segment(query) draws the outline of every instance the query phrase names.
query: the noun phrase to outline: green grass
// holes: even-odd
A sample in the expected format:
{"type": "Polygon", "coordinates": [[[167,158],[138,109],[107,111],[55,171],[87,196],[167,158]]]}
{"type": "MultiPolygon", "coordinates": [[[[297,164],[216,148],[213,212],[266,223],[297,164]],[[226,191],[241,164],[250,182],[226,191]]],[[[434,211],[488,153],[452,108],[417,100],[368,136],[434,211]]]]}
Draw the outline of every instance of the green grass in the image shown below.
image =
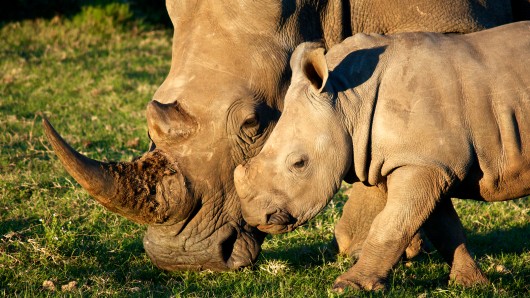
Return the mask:
{"type": "MultiPolygon", "coordinates": [[[[339,195],[328,208],[308,225],[288,234],[268,238],[263,246],[263,252],[255,266],[236,272],[165,272],[154,267],[143,251],[141,240],[146,227],[135,224],[109,212],[92,200],[62,168],[44,137],[37,112],[43,112],[74,147],[94,159],[127,160],[146,151],[147,143],[144,113],[146,104],[169,70],[171,31],[157,30],[137,22],[121,22],[119,10],[109,12],[85,11],[71,19],[38,20],[7,24],[0,29],[0,191],[0,296],[145,296],[180,297],[317,297],[336,296],[330,289],[334,279],[351,265],[352,260],[335,256],[330,245],[334,223],[338,219],[344,200],[339,195]]],[[[468,231],[470,246],[492,283],[488,286],[470,289],[448,286],[446,281],[449,270],[437,253],[426,253],[411,262],[401,262],[390,276],[390,288],[384,294],[350,293],[343,296],[440,297],[522,297],[530,295],[529,200],[489,204],[457,200],[456,206],[468,231]]]]}

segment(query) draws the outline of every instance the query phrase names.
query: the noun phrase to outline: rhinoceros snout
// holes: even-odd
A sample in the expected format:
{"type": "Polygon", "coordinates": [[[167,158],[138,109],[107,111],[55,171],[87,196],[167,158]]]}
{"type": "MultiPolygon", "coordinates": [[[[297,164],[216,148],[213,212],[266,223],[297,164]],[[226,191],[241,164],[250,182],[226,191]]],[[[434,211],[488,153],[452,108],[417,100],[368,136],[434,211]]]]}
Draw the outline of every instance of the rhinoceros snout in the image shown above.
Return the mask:
{"type": "Polygon", "coordinates": [[[277,226],[290,224],[293,221],[291,215],[277,207],[273,202],[276,196],[285,196],[278,190],[271,190],[267,181],[267,177],[259,177],[260,173],[264,171],[263,167],[265,163],[260,163],[260,161],[254,159],[245,165],[239,165],[234,172],[234,182],[237,193],[240,198],[242,213],[245,220],[249,225],[258,227],[258,229],[263,230],[259,227],[277,226]]]}

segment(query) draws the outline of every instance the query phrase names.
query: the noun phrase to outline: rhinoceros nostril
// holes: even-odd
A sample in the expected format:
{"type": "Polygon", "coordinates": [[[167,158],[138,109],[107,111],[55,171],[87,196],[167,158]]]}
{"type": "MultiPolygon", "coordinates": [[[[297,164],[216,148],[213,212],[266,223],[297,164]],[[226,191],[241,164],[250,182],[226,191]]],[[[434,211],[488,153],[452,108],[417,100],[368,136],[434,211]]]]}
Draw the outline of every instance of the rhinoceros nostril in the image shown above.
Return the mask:
{"type": "Polygon", "coordinates": [[[284,211],[275,211],[277,212],[271,214],[267,214],[267,224],[278,225],[286,225],[292,223],[293,219],[293,217],[288,213],[284,211]]]}

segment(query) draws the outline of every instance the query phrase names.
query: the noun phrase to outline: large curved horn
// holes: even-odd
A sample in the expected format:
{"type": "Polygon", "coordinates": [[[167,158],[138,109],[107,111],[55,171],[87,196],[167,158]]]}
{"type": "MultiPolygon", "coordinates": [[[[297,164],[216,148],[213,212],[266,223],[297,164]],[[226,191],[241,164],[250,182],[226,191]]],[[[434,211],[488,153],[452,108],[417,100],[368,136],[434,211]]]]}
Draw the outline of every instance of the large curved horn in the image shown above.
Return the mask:
{"type": "Polygon", "coordinates": [[[69,146],[56,131],[46,118],[42,118],[45,132],[55,152],[66,169],[94,198],[109,210],[124,216],[138,223],[156,224],[166,224],[178,222],[187,218],[195,206],[195,202],[187,195],[187,187],[183,176],[175,163],[170,162],[167,157],[158,150],[148,152],[134,162],[104,163],[89,158],[79,153],[69,146]]]}

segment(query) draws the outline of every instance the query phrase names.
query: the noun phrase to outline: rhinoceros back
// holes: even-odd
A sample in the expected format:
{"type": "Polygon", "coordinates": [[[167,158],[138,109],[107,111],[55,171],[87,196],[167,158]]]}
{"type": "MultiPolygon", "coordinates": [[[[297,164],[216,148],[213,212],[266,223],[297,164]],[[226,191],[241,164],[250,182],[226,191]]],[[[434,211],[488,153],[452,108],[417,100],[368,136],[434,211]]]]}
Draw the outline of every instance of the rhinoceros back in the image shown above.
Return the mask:
{"type": "MultiPolygon", "coordinates": [[[[458,161],[463,161],[464,152],[459,154],[457,149],[451,152],[455,157],[448,157],[449,165],[455,165],[457,174],[460,169],[464,178],[463,196],[490,201],[496,201],[516,198],[530,193],[530,76],[528,70],[530,63],[530,22],[520,22],[476,33],[458,36],[452,35],[441,41],[439,47],[426,52],[424,58],[432,61],[432,69],[424,72],[425,83],[422,87],[424,94],[429,94],[440,103],[432,103],[432,109],[440,109],[441,121],[451,121],[452,125],[441,125],[451,129],[442,133],[468,145],[460,146],[456,142],[452,147],[469,150],[470,160],[467,164],[458,161]]],[[[445,144],[441,144],[442,151],[445,144]]]]}
{"type": "MultiPolygon", "coordinates": [[[[385,176],[398,167],[409,164],[423,165],[443,168],[450,175],[468,185],[469,192],[461,195],[480,200],[495,201],[515,198],[530,192],[530,77],[526,67],[530,64],[530,22],[521,22],[467,35],[445,35],[430,33],[412,33],[398,34],[391,37],[371,36],[370,47],[376,39],[385,52],[378,53],[379,63],[372,77],[379,76],[371,127],[358,129],[370,129],[370,161],[368,177],[385,176]]],[[[363,48],[363,45],[345,43],[345,47],[363,48]]],[[[338,49],[335,53],[346,51],[338,49]]]]}

